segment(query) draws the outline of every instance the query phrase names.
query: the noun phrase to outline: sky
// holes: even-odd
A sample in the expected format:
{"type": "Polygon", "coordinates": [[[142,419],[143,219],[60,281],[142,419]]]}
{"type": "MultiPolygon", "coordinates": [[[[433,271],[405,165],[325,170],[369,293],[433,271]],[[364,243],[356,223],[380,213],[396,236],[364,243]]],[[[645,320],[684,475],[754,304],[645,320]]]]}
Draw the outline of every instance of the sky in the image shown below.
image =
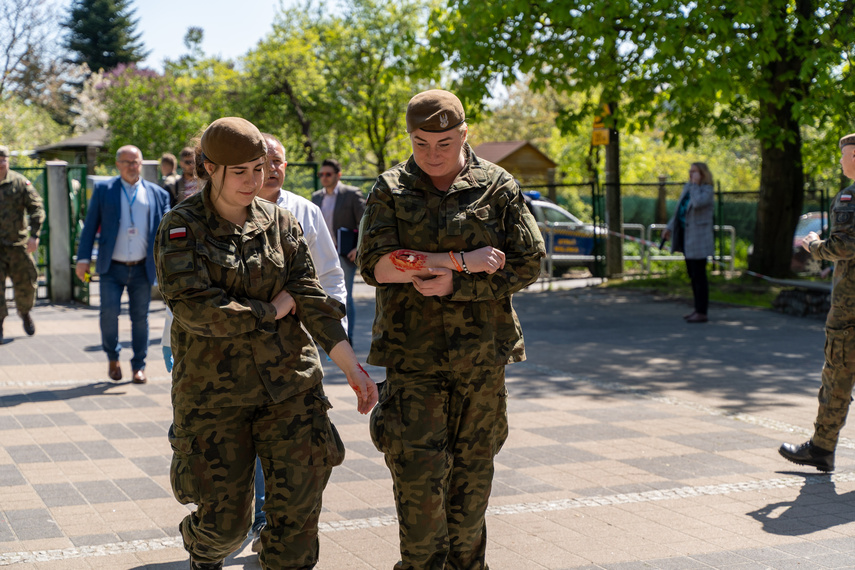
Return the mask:
{"type": "Polygon", "coordinates": [[[146,49],[152,51],[142,66],[162,71],[164,59],[176,59],[188,51],[182,42],[189,26],[203,27],[204,33],[202,48],[207,55],[219,55],[226,59],[234,59],[247,53],[271,30],[275,14],[279,13],[281,1],[293,6],[293,0],[132,0],[131,5],[138,20],[137,30],[146,49]]]}

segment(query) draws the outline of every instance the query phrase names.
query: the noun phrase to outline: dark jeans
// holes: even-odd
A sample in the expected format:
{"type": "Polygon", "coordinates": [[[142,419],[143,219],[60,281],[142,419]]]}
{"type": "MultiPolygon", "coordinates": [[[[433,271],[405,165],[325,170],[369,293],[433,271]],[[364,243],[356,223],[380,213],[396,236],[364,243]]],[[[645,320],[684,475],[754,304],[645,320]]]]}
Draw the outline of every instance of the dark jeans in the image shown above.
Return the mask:
{"type": "Polygon", "coordinates": [[[707,259],[685,259],[686,266],[688,275],[690,279],[694,298],[694,307],[696,312],[700,314],[706,315],[708,310],[709,290],[708,280],[706,271],[707,259]]]}
{"type": "Polygon", "coordinates": [[[100,325],[103,349],[107,354],[109,361],[118,360],[121,349],[119,341],[118,318],[121,311],[121,299],[124,288],[128,291],[133,355],[131,362],[133,370],[144,370],[149,338],[148,314],[152,291],[152,286],[147,277],[145,262],[132,266],[127,266],[116,263],[111,263],[109,271],[99,276],[100,284],[100,325]]]}

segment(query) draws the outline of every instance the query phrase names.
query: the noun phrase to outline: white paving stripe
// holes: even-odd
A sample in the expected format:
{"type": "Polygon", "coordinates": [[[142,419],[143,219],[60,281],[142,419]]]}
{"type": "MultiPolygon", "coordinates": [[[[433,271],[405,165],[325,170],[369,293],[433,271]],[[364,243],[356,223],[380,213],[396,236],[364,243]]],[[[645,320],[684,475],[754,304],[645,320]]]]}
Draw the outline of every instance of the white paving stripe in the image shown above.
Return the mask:
{"type": "MultiPolygon", "coordinates": [[[[798,488],[802,486],[832,482],[836,483],[855,482],[855,472],[846,472],[833,475],[814,475],[785,477],[765,480],[651,491],[517,504],[489,507],[487,511],[488,516],[506,516],[518,514],[613,506],[627,504],[679,499],[786,488],[798,488]]],[[[75,548],[0,554],[0,566],[22,563],[30,563],[89,557],[97,557],[170,548],[184,548],[181,536],[151,540],[141,540],[75,548]]],[[[387,516],[319,523],[319,532],[328,533],[391,526],[397,524],[395,516],[387,516]]]]}

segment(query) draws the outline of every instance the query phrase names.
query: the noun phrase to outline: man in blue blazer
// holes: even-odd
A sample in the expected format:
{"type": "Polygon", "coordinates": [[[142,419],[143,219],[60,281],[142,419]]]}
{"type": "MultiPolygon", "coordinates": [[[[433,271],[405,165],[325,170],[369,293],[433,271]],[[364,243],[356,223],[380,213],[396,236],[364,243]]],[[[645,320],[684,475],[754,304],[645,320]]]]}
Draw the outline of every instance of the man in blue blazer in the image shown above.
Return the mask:
{"type": "Polygon", "coordinates": [[[136,146],[126,145],[117,151],[116,165],[120,175],[106,182],[96,184],[89,206],[77,253],[76,275],[83,281],[89,270],[96,233],[100,227],[99,250],[95,269],[100,277],[100,325],[103,349],[107,354],[109,361],[108,375],[114,381],[122,380],[122,373],[119,361],[118,317],[121,311],[122,292],[127,288],[132,329],[132,382],[141,384],[147,381],[144,371],[149,337],[148,315],[151,296],[151,288],[156,279],[153,249],[155,233],[162,217],[169,210],[170,198],[168,193],[157,185],[141,179],[142,153],[136,146]]]}

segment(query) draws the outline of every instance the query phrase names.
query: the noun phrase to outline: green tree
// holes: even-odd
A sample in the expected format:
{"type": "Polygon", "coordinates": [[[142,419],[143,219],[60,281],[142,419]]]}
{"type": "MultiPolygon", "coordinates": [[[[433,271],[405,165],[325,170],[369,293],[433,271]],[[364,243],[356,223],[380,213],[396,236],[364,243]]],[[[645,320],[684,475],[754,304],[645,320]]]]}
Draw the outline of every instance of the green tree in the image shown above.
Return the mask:
{"type": "Polygon", "coordinates": [[[426,46],[423,33],[427,16],[426,5],[413,0],[398,0],[382,3],[376,0],[348,0],[333,14],[309,2],[303,9],[283,11],[270,34],[246,58],[247,77],[245,102],[266,129],[300,141],[288,150],[313,161],[333,154],[344,163],[363,166],[362,174],[377,174],[408,155],[403,112],[408,100],[436,73],[426,72],[420,65],[420,53],[426,46]]]}
{"type": "Polygon", "coordinates": [[[137,63],[145,59],[148,53],[140,40],[140,34],[135,31],[139,21],[133,17],[134,12],[128,0],[73,0],[70,9],[68,19],[61,24],[69,30],[65,45],[68,50],[76,54],[75,63],[86,63],[93,72],[102,69],[108,71],[121,64],[137,63]]]}
{"type": "MultiPolygon", "coordinates": [[[[855,83],[849,64],[855,52],[849,39],[855,3],[843,0],[739,0],[717,4],[656,0],[624,0],[588,2],[557,0],[540,3],[485,3],[472,0],[448,0],[450,10],[436,11],[431,21],[435,61],[445,61],[460,74],[464,91],[477,100],[495,78],[511,84],[518,73],[532,74],[535,88],[553,87],[560,92],[586,93],[589,101],[603,100],[621,103],[613,123],[624,132],[655,126],[660,119],[666,120],[665,142],[692,145],[710,131],[725,139],[747,133],[757,140],[761,158],[757,225],[751,269],[771,276],[788,273],[792,234],[803,203],[805,181],[804,130],[817,128],[818,136],[809,141],[832,149],[837,136],[851,128],[855,105],[850,96],[855,83]]],[[[592,105],[562,114],[562,127],[590,120],[592,105]]]]}
{"type": "Polygon", "coordinates": [[[133,66],[120,65],[111,72],[104,74],[101,86],[104,107],[108,117],[108,127],[110,131],[109,152],[114,152],[123,145],[132,144],[140,148],[144,157],[154,158],[166,151],[177,152],[210,121],[210,110],[194,105],[194,98],[186,83],[175,81],[173,77],[133,66]]]}

